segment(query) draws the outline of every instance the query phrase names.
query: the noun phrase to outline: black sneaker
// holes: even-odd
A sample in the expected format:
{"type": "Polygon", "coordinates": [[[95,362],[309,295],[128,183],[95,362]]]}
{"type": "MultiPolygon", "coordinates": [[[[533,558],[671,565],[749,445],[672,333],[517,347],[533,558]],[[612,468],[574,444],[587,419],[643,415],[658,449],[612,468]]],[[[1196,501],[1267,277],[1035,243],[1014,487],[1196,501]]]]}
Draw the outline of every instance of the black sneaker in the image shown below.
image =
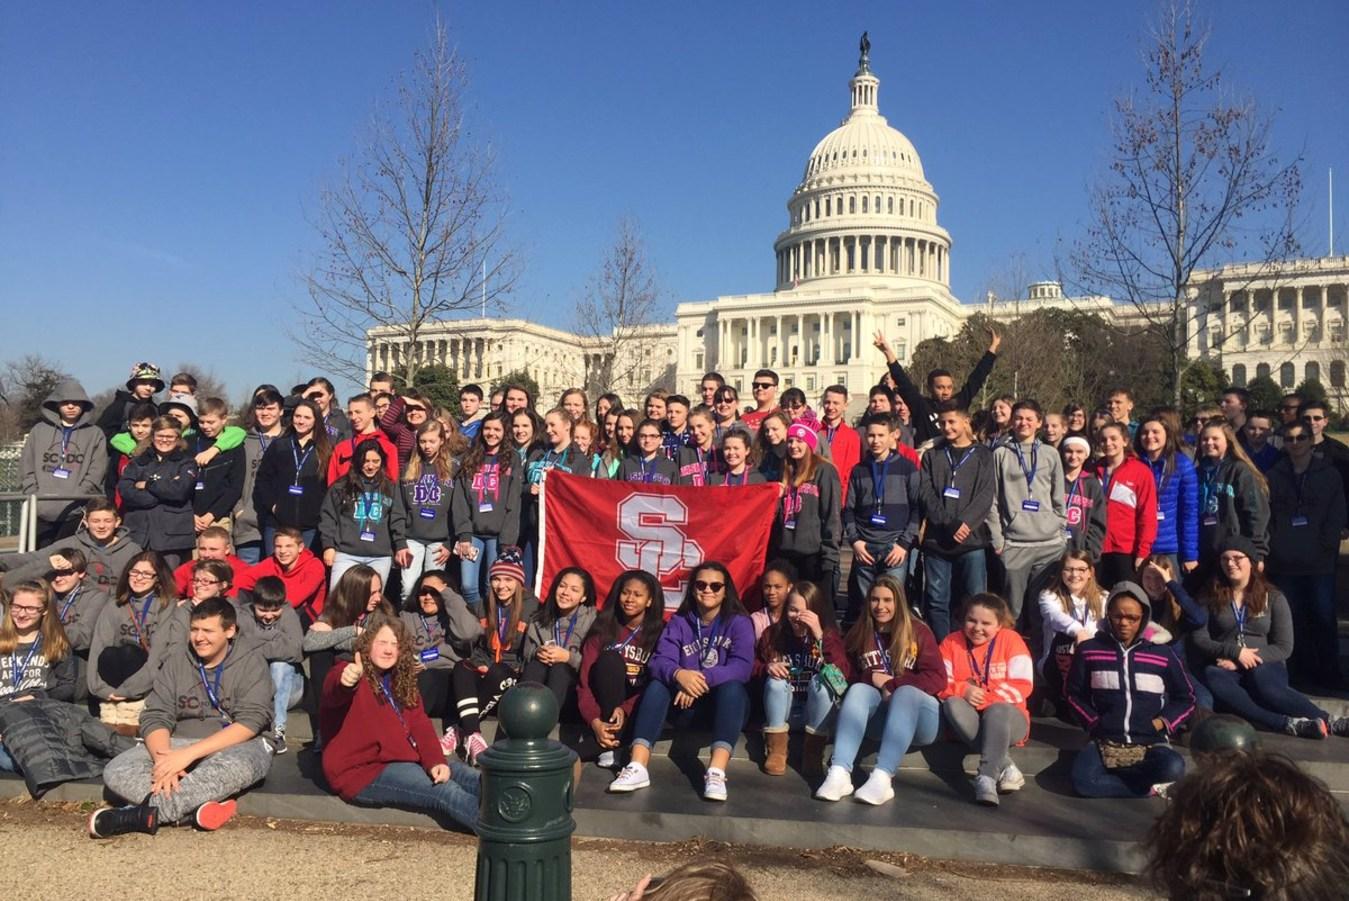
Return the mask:
{"type": "Polygon", "coordinates": [[[1331,719],[1329,725],[1329,729],[1332,734],[1343,737],[1349,737],[1349,716],[1338,716],[1331,719]]]}
{"type": "Polygon", "coordinates": [[[1289,717],[1285,726],[1285,730],[1288,734],[1300,737],[1316,739],[1325,739],[1329,732],[1326,721],[1318,717],[1289,717]]]}
{"type": "Polygon", "coordinates": [[[267,743],[271,748],[274,755],[282,755],[286,753],[288,748],[284,731],[276,731],[267,738],[267,743]]]}
{"type": "Polygon", "coordinates": [[[95,811],[90,817],[88,824],[88,832],[91,838],[105,838],[132,833],[156,834],[159,825],[157,808],[146,804],[103,808],[95,811]]]}

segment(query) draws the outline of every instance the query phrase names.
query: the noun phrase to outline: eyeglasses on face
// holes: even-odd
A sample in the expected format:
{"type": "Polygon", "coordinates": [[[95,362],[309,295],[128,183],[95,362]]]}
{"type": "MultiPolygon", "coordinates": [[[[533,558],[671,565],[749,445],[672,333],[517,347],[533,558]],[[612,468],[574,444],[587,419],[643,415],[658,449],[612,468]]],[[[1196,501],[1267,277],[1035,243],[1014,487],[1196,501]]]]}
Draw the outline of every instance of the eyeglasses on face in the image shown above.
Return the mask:
{"type": "Polygon", "coordinates": [[[1300,434],[1292,435],[1286,435],[1284,439],[1286,443],[1298,443],[1305,442],[1310,440],[1310,436],[1304,433],[1300,434]]]}
{"type": "Polygon", "coordinates": [[[197,576],[192,579],[192,583],[196,585],[205,585],[207,586],[220,584],[220,580],[212,577],[197,576]]]}
{"type": "Polygon", "coordinates": [[[694,586],[697,591],[704,592],[719,592],[725,587],[725,583],[720,581],[715,581],[695,580],[694,586]]]}
{"type": "Polygon", "coordinates": [[[12,613],[23,613],[31,615],[38,615],[44,612],[45,608],[41,606],[35,606],[12,604],[10,608],[12,613]]]}
{"type": "Polygon", "coordinates": [[[154,571],[150,571],[131,569],[128,574],[130,578],[153,579],[157,576],[154,571]]]}

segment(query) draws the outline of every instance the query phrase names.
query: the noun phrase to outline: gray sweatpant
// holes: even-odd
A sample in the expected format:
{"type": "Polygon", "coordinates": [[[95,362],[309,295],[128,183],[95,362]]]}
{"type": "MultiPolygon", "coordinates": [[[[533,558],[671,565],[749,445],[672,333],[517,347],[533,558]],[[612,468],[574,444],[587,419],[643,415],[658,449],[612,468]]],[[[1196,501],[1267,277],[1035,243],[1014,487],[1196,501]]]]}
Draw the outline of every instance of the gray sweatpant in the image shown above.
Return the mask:
{"type": "Polygon", "coordinates": [[[1004,768],[1011,763],[1008,751],[1012,744],[1025,738],[1028,732],[1028,723],[1018,707],[1004,703],[993,703],[981,713],[963,698],[949,698],[942,703],[942,709],[948,723],[963,741],[979,752],[980,761],[977,773],[997,779],[1004,768]]]}
{"type": "MultiPolygon", "coordinates": [[[[259,737],[223,750],[198,761],[180,781],[177,790],[170,794],[156,794],[148,799],[148,803],[157,808],[162,823],[175,823],[191,817],[199,806],[209,801],[220,801],[240,792],[264,779],[269,771],[273,754],[259,737]]],[[[150,792],[154,764],[143,744],[119,754],[107,765],[103,773],[105,785],[114,793],[132,803],[141,803],[150,792]]],[[[173,748],[183,748],[195,742],[187,739],[173,738],[171,742],[173,748]]]]}
{"type": "MultiPolygon", "coordinates": [[[[1064,543],[1059,543],[1047,545],[1007,545],[1000,556],[1005,573],[1003,589],[1014,620],[1019,619],[1030,587],[1037,584],[1046,571],[1060,562],[1064,552],[1064,543]]],[[[1031,599],[1029,605],[1031,611],[1038,611],[1038,599],[1031,599]]]]}

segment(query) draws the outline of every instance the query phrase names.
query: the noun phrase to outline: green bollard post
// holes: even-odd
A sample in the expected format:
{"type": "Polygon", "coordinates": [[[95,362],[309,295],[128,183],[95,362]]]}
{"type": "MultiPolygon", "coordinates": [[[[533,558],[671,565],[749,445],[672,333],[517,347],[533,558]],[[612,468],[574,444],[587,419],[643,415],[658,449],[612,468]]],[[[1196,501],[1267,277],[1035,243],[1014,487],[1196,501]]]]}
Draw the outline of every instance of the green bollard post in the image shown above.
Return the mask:
{"type": "Polygon", "coordinates": [[[499,724],[507,738],[496,742],[478,757],[482,771],[481,796],[477,829],[479,840],[475,887],[476,901],[571,901],[570,838],[575,828],[573,810],[572,751],[547,737],[560,716],[556,699],[545,686],[527,681],[510,688],[501,700],[498,713],[499,724]]]}

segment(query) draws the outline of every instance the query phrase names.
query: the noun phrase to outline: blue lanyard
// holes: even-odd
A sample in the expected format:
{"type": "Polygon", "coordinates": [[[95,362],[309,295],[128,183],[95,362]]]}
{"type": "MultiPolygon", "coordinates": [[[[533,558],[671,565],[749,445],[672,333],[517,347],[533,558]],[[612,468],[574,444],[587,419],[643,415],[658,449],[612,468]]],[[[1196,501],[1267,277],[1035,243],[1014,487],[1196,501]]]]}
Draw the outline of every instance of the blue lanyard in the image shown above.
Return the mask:
{"type": "Polygon", "coordinates": [[[428,647],[434,644],[436,636],[432,629],[431,624],[438,622],[435,616],[429,620],[423,615],[419,615],[426,635],[428,647]]]}
{"type": "Polygon", "coordinates": [[[697,648],[699,668],[703,670],[708,652],[716,653],[719,662],[720,656],[716,649],[715,644],[719,636],[721,622],[720,613],[713,624],[705,647],[703,642],[701,618],[695,613],[691,615],[695,627],[697,638],[697,648]]]}
{"type": "Polygon", "coordinates": [[[642,631],[642,626],[631,629],[627,637],[620,643],[611,643],[605,650],[615,650],[621,652],[627,648],[635,637],[642,631]]]}
{"type": "Polygon", "coordinates": [[[135,616],[134,606],[132,610],[134,618],[136,622],[138,632],[143,632],[145,628],[148,615],[151,606],[155,600],[155,595],[151,593],[146,599],[139,616],[135,616]]]}
{"type": "Polygon", "coordinates": [[[879,633],[873,633],[873,639],[877,649],[879,661],[884,668],[887,674],[893,675],[892,662],[888,651],[882,644],[879,633]]]}
{"type": "Polygon", "coordinates": [[[72,606],[75,602],[83,586],[76,588],[67,596],[59,613],[59,618],[63,626],[67,624],[67,615],[72,606]]]}
{"type": "Polygon", "coordinates": [[[22,681],[28,667],[37,650],[41,647],[42,641],[41,633],[39,632],[32,643],[27,654],[24,659],[22,665],[18,664],[17,649],[16,643],[15,653],[11,655],[12,679],[14,689],[17,691],[22,681]]]}
{"type": "Polygon", "coordinates": [[[302,456],[299,452],[299,447],[298,440],[292,440],[292,451],[295,468],[295,479],[294,484],[299,485],[302,470],[304,465],[312,454],[314,449],[312,440],[310,446],[306,448],[302,456]]]}
{"type": "Polygon", "coordinates": [[[884,499],[884,490],[885,476],[888,469],[889,457],[881,461],[872,460],[869,465],[873,484],[874,507],[878,510],[883,507],[884,499]]]}
{"type": "Polygon", "coordinates": [[[746,485],[749,471],[747,466],[739,476],[739,482],[732,481],[736,478],[735,474],[728,472],[725,478],[725,487],[738,487],[746,485]]]}
{"type": "Polygon", "coordinates": [[[1074,503],[1074,499],[1080,491],[1081,475],[1081,474],[1068,485],[1067,496],[1065,502],[1065,511],[1073,509],[1074,503]]]}
{"type": "Polygon", "coordinates": [[[982,687],[987,687],[991,674],[991,661],[996,641],[996,635],[988,643],[988,648],[985,656],[984,669],[981,675],[972,649],[967,642],[967,653],[973,675],[982,687]]]}
{"type": "Polygon", "coordinates": [[[973,453],[976,445],[971,445],[966,451],[958,463],[954,462],[949,446],[944,447],[944,451],[950,470],[948,481],[948,487],[954,486],[957,472],[968,460],[973,453]]]}
{"type": "Polygon", "coordinates": [[[838,426],[831,427],[826,424],[824,427],[825,432],[826,442],[832,447],[833,440],[838,428],[838,426]]]}
{"type": "Polygon", "coordinates": [[[1168,484],[1170,480],[1170,476],[1165,474],[1166,459],[1160,457],[1157,461],[1149,460],[1149,465],[1152,471],[1157,488],[1158,500],[1159,504],[1168,484]]]}
{"type": "Polygon", "coordinates": [[[61,465],[65,464],[68,447],[72,437],[74,429],[74,426],[62,426],[61,451],[61,465]]]}
{"type": "Polygon", "coordinates": [[[1220,467],[1216,464],[1211,466],[1206,463],[1201,466],[1201,507],[1205,513],[1209,512],[1209,501],[1214,495],[1214,487],[1217,481],[1220,467]]]}
{"type": "Polygon", "coordinates": [[[1031,451],[1031,466],[1027,469],[1019,442],[1011,442],[1017,455],[1020,466],[1027,481],[1027,491],[1029,496],[1032,490],[1034,477],[1038,469],[1038,449],[1040,442],[1033,439],[1031,451]]]}
{"type": "MultiPolygon", "coordinates": [[[[499,647],[504,650],[506,647],[506,638],[509,633],[510,616],[509,615],[504,619],[499,619],[497,626],[497,634],[499,647]]],[[[500,616],[500,610],[498,605],[497,615],[500,616]]]]}
{"type": "Polygon", "coordinates": [[[573,635],[579,613],[574,613],[570,616],[567,630],[565,640],[561,639],[560,621],[553,622],[553,634],[555,644],[565,649],[573,635]]]}
{"type": "Polygon", "coordinates": [[[655,473],[656,461],[654,458],[649,461],[643,459],[639,459],[639,464],[643,483],[647,484],[651,483],[655,473]],[[648,472],[647,462],[651,464],[650,472],[648,472]]]}
{"type": "Polygon", "coordinates": [[[222,720],[228,724],[228,718],[221,705],[221,686],[225,664],[233,650],[232,643],[228,649],[225,657],[214,671],[214,687],[208,680],[204,663],[198,660],[197,666],[201,682],[211,705],[221,716],[222,720]]]}
{"type": "Polygon", "coordinates": [[[1236,621],[1237,629],[1237,639],[1238,643],[1241,647],[1245,647],[1245,626],[1248,618],[1249,610],[1244,604],[1240,607],[1233,601],[1231,604],[1233,614],[1236,621]]]}
{"type": "Polygon", "coordinates": [[[418,747],[415,739],[412,735],[402,711],[392,693],[391,686],[391,674],[385,673],[381,678],[379,683],[382,693],[398,719],[404,731],[409,744],[415,751],[418,747]]]}
{"type": "Polygon", "coordinates": [[[260,430],[256,430],[256,434],[258,438],[261,450],[261,453],[265,454],[270,445],[275,438],[268,436],[260,430]]]}

